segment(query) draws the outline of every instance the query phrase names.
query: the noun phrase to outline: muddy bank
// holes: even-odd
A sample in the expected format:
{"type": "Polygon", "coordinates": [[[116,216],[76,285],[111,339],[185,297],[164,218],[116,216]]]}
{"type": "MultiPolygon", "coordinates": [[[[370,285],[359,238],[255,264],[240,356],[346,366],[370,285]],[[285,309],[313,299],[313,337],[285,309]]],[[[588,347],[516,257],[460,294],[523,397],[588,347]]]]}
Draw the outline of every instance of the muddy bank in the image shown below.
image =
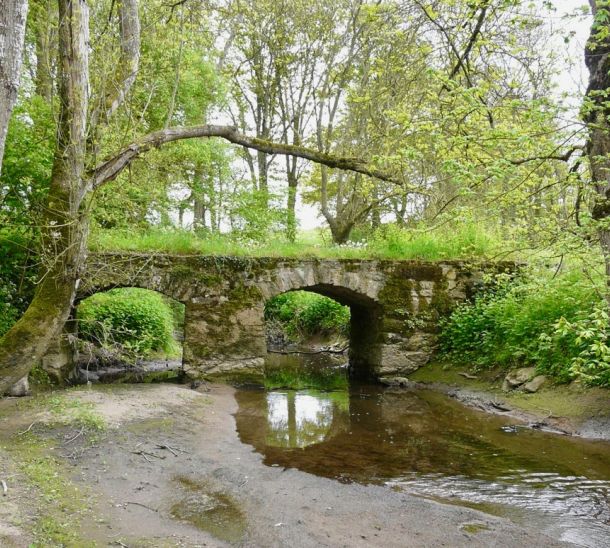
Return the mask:
{"type": "Polygon", "coordinates": [[[0,514],[0,537],[3,546],[23,546],[34,540],[47,547],[62,543],[74,546],[361,546],[560,546],[556,540],[503,519],[459,506],[451,506],[415,497],[385,486],[344,483],[288,468],[264,466],[261,456],[237,438],[233,414],[238,410],[232,388],[216,385],[203,394],[177,385],[121,385],[72,390],[26,401],[6,400],[0,402],[0,464],[9,489],[0,514]],[[55,483],[48,485],[39,475],[41,465],[46,472],[53,470],[55,483]]]}
{"type": "Polygon", "coordinates": [[[557,385],[549,384],[536,393],[531,394],[519,391],[506,392],[502,390],[503,372],[487,371],[474,376],[458,367],[447,367],[440,364],[430,364],[410,375],[409,380],[413,381],[413,385],[438,391],[447,395],[467,405],[487,412],[517,419],[534,428],[566,435],[571,435],[591,439],[610,440],[610,390],[598,388],[587,388],[577,383],[566,385],[557,385]]]}

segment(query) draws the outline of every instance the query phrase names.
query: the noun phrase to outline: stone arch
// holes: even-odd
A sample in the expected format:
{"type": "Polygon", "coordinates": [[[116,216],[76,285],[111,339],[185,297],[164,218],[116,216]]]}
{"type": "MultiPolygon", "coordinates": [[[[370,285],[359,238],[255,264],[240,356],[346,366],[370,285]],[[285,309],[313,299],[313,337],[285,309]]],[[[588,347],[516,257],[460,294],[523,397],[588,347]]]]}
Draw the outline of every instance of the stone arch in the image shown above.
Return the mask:
{"type": "Polygon", "coordinates": [[[257,284],[265,301],[278,295],[292,291],[307,291],[328,297],[350,308],[350,337],[349,360],[352,375],[359,378],[375,378],[381,363],[383,308],[378,298],[381,285],[376,275],[376,269],[371,267],[371,262],[352,264],[349,269],[337,261],[307,261],[297,267],[287,268],[280,265],[274,278],[257,284]]]}

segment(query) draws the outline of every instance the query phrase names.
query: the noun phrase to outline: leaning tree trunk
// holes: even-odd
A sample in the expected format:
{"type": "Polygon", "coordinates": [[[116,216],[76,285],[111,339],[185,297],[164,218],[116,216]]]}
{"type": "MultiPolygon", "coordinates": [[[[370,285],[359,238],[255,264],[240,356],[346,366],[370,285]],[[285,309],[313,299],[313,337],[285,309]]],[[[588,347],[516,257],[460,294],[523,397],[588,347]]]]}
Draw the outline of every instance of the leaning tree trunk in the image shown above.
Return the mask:
{"type": "Polygon", "coordinates": [[[28,0],[3,0],[0,10],[0,174],[8,126],[12,111],[17,99],[22,61],[28,3],[28,0]]]}
{"type": "Polygon", "coordinates": [[[88,189],[84,176],[88,98],[88,8],[85,0],[59,0],[59,94],[61,107],[58,125],[57,142],[42,237],[43,249],[42,253],[43,263],[42,279],[38,286],[33,300],[23,316],[0,340],[0,394],[29,372],[30,368],[41,359],[51,340],[58,335],[69,315],[85,253],[87,222],[82,206],[88,189]]]}
{"type": "Polygon", "coordinates": [[[585,59],[590,75],[584,110],[589,133],[587,145],[587,150],[595,192],[592,216],[598,223],[598,231],[606,268],[606,300],[610,306],[610,136],[610,108],[607,97],[610,85],[610,26],[607,22],[610,9],[610,5],[607,0],[590,0],[594,18],[589,39],[585,49],[585,59]]]}

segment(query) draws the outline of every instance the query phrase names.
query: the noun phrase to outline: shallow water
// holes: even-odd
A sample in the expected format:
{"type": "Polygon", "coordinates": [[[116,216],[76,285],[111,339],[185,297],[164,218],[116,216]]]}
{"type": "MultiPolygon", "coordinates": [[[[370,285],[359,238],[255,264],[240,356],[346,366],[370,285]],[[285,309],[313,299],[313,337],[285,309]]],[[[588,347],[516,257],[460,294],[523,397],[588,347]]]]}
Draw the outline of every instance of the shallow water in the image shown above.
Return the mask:
{"type": "Polygon", "coordinates": [[[409,391],[386,389],[371,385],[353,385],[348,392],[282,391],[238,391],[237,429],[241,440],[263,455],[265,465],[295,468],[339,481],[385,484],[392,488],[446,502],[466,505],[534,526],[554,537],[584,546],[610,546],[610,443],[571,438],[520,427],[517,421],[473,410],[441,394],[429,391],[409,391]]]}

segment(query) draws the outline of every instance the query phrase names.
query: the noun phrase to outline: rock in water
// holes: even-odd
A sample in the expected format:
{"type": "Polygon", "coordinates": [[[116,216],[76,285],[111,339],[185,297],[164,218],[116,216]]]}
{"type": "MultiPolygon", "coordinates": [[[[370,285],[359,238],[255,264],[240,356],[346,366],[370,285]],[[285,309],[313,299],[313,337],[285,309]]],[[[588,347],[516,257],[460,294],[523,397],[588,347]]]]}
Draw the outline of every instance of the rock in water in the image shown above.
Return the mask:
{"type": "Polygon", "coordinates": [[[404,377],[380,377],[379,382],[387,386],[394,387],[401,387],[406,388],[411,386],[415,383],[404,377]]]}

